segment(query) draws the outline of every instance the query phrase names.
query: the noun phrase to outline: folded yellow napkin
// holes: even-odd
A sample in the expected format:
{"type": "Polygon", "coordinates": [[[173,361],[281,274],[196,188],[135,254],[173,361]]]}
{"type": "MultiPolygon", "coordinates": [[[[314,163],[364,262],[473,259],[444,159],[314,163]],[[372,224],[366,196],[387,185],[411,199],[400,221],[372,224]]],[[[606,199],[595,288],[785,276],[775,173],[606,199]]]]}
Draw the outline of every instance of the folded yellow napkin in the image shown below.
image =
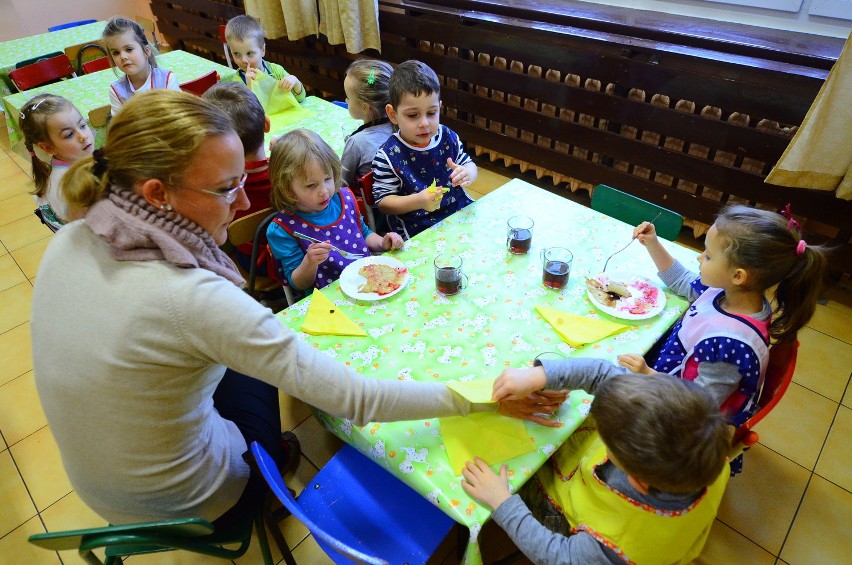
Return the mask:
{"type": "Polygon", "coordinates": [[[490,465],[499,465],[518,456],[534,451],[536,447],[523,422],[517,419],[490,412],[471,413],[466,417],[448,417],[439,419],[441,432],[452,471],[458,476],[467,461],[472,461],[475,456],[484,460],[490,465]]]}
{"type": "Polygon", "coordinates": [[[251,90],[257,97],[270,119],[270,131],[275,132],[287,126],[311,115],[311,111],[301,107],[292,92],[283,90],[278,87],[278,82],[272,76],[259,72],[257,78],[251,83],[251,90]]]}
{"type": "Polygon", "coordinates": [[[313,335],[339,335],[366,336],[367,334],[326,297],[323,293],[316,289],[311,293],[311,301],[300,330],[313,335]]]}
{"type": "Polygon", "coordinates": [[[473,403],[492,403],[492,396],[495,378],[488,378],[469,381],[453,381],[445,383],[447,387],[456,392],[468,400],[473,403]]]}
{"type": "Polygon", "coordinates": [[[536,309],[544,320],[548,322],[563,339],[573,347],[579,347],[586,344],[595,342],[624,331],[630,327],[605,320],[588,318],[546,307],[537,306],[536,309]]]}

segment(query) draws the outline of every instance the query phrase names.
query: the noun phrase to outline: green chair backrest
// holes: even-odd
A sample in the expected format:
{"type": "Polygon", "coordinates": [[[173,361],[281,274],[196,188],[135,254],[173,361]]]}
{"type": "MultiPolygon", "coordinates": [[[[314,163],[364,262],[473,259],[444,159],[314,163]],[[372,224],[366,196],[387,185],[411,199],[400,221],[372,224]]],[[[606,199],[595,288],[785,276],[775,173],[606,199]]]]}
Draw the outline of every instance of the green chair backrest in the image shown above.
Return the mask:
{"type": "Polygon", "coordinates": [[[674,241],[680,233],[683,223],[683,218],[677,213],[606,185],[600,184],[594,187],[591,200],[592,209],[603,213],[633,226],[637,226],[643,222],[653,220],[657,235],[667,240],[674,241]]]}

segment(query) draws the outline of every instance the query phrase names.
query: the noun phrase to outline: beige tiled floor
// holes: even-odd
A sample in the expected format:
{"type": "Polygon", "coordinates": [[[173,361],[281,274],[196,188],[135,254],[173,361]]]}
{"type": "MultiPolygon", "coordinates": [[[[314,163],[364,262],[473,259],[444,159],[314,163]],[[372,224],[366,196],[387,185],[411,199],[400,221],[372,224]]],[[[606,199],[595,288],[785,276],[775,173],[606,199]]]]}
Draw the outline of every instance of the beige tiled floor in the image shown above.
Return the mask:
{"type": "MultiPolygon", "coordinates": [[[[808,328],[800,334],[801,348],[793,385],[777,409],[758,427],[762,441],[746,455],[745,472],[732,480],[702,558],[702,563],[761,563],[820,564],[848,562],[848,551],[852,544],[852,464],[848,442],[852,428],[852,393],[848,392],[852,362],[852,291],[839,284],[831,288],[808,328]]],[[[27,163],[9,151],[4,134],[0,138],[0,227],[0,449],[0,565],[82,563],[76,552],[51,553],[26,543],[27,536],[39,532],[100,525],[104,523],[78,499],[65,476],[55,443],[38,401],[33,380],[29,327],[30,302],[36,270],[52,234],[33,216],[27,163]]],[[[341,443],[315,422],[305,404],[282,395],[282,429],[293,429],[301,439],[305,457],[288,484],[298,490],[327,462],[341,443]]],[[[301,524],[291,518],[283,523],[284,534],[300,563],[330,563],[301,524]]],[[[205,563],[211,560],[180,552],[130,558],[130,563],[182,564],[205,563]]],[[[508,179],[483,168],[473,196],[483,195],[508,179]]],[[[451,538],[432,561],[457,563],[451,538]]],[[[238,564],[261,563],[255,543],[238,564]]],[[[484,541],[501,538],[494,527],[483,532],[484,541]]]]}

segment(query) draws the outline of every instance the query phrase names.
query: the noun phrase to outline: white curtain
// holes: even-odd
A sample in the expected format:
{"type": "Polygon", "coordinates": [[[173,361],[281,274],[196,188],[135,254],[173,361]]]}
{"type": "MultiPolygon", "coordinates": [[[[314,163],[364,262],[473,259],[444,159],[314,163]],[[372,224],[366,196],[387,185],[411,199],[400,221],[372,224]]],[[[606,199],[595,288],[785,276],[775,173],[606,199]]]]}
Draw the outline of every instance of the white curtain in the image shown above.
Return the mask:
{"type": "Polygon", "coordinates": [[[292,41],[320,33],[326,35],[330,44],[345,44],[347,52],[358,53],[370,48],[380,51],[381,44],[378,23],[378,0],[245,0],[246,14],[260,19],[267,39],[274,39],[284,37],[292,41]]]}

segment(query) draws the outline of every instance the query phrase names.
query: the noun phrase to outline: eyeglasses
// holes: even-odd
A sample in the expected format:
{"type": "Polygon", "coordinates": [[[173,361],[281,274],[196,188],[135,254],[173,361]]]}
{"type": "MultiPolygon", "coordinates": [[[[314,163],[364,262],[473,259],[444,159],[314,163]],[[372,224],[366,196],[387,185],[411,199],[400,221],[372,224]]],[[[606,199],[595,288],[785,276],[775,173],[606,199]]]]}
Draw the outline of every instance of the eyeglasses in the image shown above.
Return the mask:
{"type": "Polygon", "coordinates": [[[188,190],[215,196],[223,199],[225,203],[230,204],[234,202],[238,195],[238,190],[243,189],[247,178],[247,173],[243,173],[236,185],[231,185],[230,187],[217,189],[213,190],[185,187],[173,184],[168,185],[176,188],[188,190]]]}

